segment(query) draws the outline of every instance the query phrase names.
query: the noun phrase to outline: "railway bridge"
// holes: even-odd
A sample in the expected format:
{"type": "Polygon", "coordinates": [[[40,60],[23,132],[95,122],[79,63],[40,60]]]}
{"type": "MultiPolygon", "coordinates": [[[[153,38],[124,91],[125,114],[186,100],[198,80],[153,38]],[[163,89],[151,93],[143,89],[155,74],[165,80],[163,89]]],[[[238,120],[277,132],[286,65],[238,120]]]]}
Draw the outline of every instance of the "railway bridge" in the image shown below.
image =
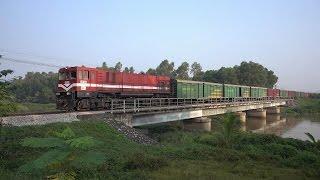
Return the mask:
{"type": "Polygon", "coordinates": [[[45,124],[55,122],[65,122],[76,121],[84,118],[98,116],[123,122],[131,127],[147,125],[168,122],[183,120],[188,120],[200,123],[210,121],[205,117],[223,114],[230,112],[235,112],[239,115],[241,120],[244,121],[246,116],[264,117],[268,113],[280,113],[280,107],[285,105],[293,99],[286,99],[278,97],[265,97],[255,98],[251,97],[245,98],[218,98],[196,99],[172,98],[145,98],[113,99],[108,102],[110,106],[108,110],[77,112],[71,112],[55,114],[27,115],[3,117],[1,118],[2,124],[15,125],[25,125],[40,124],[45,124]]]}
{"type": "Polygon", "coordinates": [[[245,122],[245,116],[265,117],[267,113],[275,114],[280,113],[280,107],[285,105],[293,99],[287,99],[271,97],[251,98],[221,98],[199,99],[195,100],[193,99],[171,98],[128,99],[112,100],[110,110],[106,111],[107,118],[111,118],[125,123],[130,126],[140,126],[175,121],[190,119],[189,120],[200,123],[209,121],[206,117],[223,114],[230,112],[235,112],[239,115],[241,120],[245,122]]]}

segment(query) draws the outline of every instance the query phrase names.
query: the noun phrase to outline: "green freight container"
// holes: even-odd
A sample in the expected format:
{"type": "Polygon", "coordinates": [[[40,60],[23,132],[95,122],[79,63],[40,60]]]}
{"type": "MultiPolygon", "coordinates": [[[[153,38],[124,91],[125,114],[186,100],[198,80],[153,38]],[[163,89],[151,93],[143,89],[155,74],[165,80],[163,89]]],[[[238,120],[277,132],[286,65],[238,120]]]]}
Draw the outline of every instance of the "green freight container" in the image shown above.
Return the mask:
{"type": "Polygon", "coordinates": [[[250,97],[250,87],[248,86],[242,86],[238,87],[240,88],[240,97],[250,97]]]}
{"type": "Polygon", "coordinates": [[[203,82],[194,81],[182,80],[174,80],[173,87],[174,85],[174,93],[175,97],[180,98],[191,98],[195,99],[199,98],[203,98],[203,82]]]}
{"type": "Polygon", "coordinates": [[[223,87],[223,93],[224,97],[229,97],[231,98],[236,97],[240,97],[240,90],[239,85],[224,84],[223,87]]]}
{"type": "Polygon", "coordinates": [[[223,85],[221,84],[215,83],[203,82],[203,97],[206,98],[218,98],[223,97],[223,85]]]}
{"type": "Polygon", "coordinates": [[[288,91],[286,90],[280,90],[280,96],[283,97],[288,97],[288,91]]]}
{"type": "Polygon", "coordinates": [[[250,96],[253,97],[267,97],[267,88],[259,87],[250,87],[250,96]]]}

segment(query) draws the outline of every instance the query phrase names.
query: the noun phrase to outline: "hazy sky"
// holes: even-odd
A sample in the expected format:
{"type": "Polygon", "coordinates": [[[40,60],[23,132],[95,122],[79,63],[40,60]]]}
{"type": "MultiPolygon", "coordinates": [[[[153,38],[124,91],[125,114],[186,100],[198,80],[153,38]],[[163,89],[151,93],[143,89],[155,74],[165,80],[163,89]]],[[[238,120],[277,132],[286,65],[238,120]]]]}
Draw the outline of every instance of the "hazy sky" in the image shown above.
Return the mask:
{"type": "MultiPolygon", "coordinates": [[[[154,1],[148,0],[144,1],[134,0],[123,1],[119,0],[111,1],[86,1],[44,0],[32,1],[0,0],[0,53],[8,57],[38,61],[61,65],[79,65],[98,66],[105,60],[109,66],[120,60],[124,66],[134,66],[138,71],[157,66],[162,60],[167,59],[175,62],[176,66],[185,61],[191,63],[195,61],[200,62],[205,69],[217,69],[223,66],[239,65],[242,60],[251,60],[262,64],[275,72],[279,77],[278,87],[297,90],[320,91],[320,0],[289,0],[215,1],[211,0],[205,1],[198,0],[192,1],[184,0],[178,1],[168,0],[154,1]]],[[[56,69],[1,61],[1,68],[12,68],[17,76],[29,71],[56,71],[56,69]]]]}

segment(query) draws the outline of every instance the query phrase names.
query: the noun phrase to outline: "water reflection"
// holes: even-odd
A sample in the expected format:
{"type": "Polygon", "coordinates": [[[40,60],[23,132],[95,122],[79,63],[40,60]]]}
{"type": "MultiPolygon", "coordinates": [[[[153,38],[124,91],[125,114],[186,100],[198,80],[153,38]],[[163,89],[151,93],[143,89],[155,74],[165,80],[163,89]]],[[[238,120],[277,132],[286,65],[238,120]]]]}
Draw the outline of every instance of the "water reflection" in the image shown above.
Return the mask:
{"type": "Polygon", "coordinates": [[[263,119],[263,118],[257,119],[259,118],[255,118],[247,117],[247,118],[246,122],[241,129],[258,133],[263,133],[274,134],[278,135],[282,137],[287,137],[299,139],[303,140],[307,140],[308,139],[306,135],[304,134],[307,132],[311,133],[316,139],[320,139],[320,123],[319,119],[315,118],[302,117],[298,118],[294,117],[283,117],[279,115],[267,115],[267,117],[263,119]]]}
{"type": "Polygon", "coordinates": [[[186,120],[184,121],[183,122],[183,129],[191,131],[211,131],[211,121],[205,122],[195,122],[186,120]]]}
{"type": "MultiPolygon", "coordinates": [[[[247,117],[245,122],[242,122],[241,130],[245,131],[249,131],[257,133],[275,134],[282,137],[287,137],[299,139],[304,140],[308,139],[305,133],[308,132],[312,134],[316,139],[320,139],[320,117],[299,117],[301,118],[293,117],[284,117],[277,114],[268,114],[266,118],[247,117]]],[[[187,120],[183,121],[182,125],[183,129],[187,130],[214,131],[220,126],[217,122],[221,122],[222,118],[211,117],[212,122],[203,122],[201,123],[187,120]]]]}

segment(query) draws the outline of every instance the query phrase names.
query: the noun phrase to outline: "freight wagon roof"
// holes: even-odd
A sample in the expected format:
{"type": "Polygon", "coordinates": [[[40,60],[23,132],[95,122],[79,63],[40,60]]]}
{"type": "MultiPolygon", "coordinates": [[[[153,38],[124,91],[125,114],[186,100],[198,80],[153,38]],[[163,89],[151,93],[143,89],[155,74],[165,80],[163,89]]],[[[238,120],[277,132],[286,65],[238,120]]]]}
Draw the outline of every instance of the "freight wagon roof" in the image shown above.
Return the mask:
{"type": "Polygon", "coordinates": [[[243,85],[228,84],[224,83],[226,84],[223,85],[228,86],[239,87],[243,85]]]}
{"type": "Polygon", "coordinates": [[[258,88],[267,89],[269,88],[262,87],[250,86],[252,88],[258,88]]]}
{"type": "Polygon", "coordinates": [[[176,79],[177,82],[190,83],[198,84],[203,82],[198,81],[184,80],[182,80],[176,79]]]}
{"type": "Polygon", "coordinates": [[[199,81],[186,80],[182,80],[176,79],[177,82],[194,83],[197,84],[202,83],[214,85],[221,85],[221,86],[224,84],[211,82],[199,81]]]}

